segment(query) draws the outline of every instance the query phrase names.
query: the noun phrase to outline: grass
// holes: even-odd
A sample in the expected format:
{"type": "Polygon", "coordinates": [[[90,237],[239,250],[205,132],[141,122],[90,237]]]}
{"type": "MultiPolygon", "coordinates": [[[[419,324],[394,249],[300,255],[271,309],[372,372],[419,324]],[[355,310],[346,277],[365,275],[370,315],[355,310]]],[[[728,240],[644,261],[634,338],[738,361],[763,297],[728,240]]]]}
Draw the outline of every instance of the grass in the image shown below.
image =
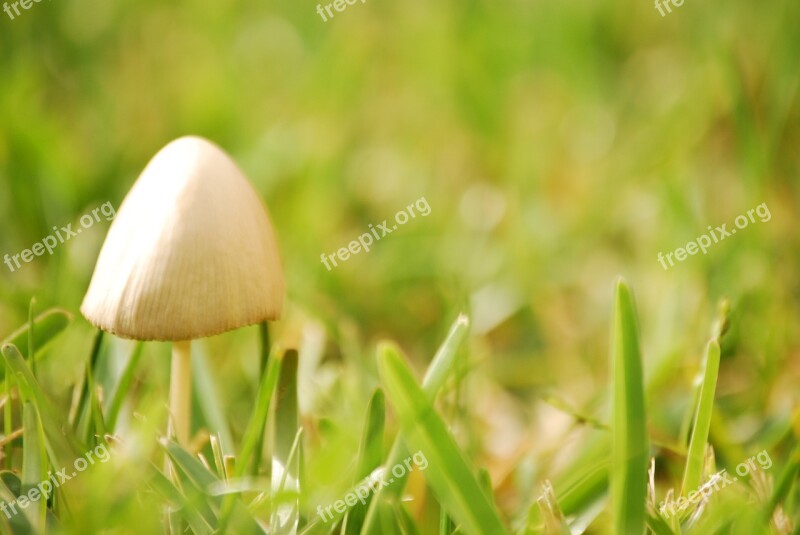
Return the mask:
{"type": "Polygon", "coordinates": [[[637,535],[643,532],[646,502],[646,473],[648,450],[642,363],[636,314],[631,290],[624,281],[618,281],[616,288],[612,348],[611,352],[613,376],[612,390],[613,394],[612,448],[610,470],[611,503],[614,533],[637,535]]]}
{"type": "Polygon", "coordinates": [[[0,23],[0,300],[1,506],[11,503],[43,474],[64,469],[102,443],[112,454],[10,518],[0,510],[0,533],[49,533],[66,535],[195,533],[402,534],[540,533],[797,534],[800,521],[799,455],[800,309],[797,290],[800,111],[798,1],[687,3],[662,18],[650,3],[446,1],[431,3],[364,2],[323,24],[310,3],[283,1],[244,4],[196,0],[89,3],[48,2],[0,23]],[[3,260],[25,250],[105,201],[118,208],[147,159],[170,140],[188,133],[209,137],[232,154],[270,210],[287,276],[287,307],[282,321],[193,342],[191,441],[181,446],[166,435],[170,345],[101,336],[77,313],[110,221],[102,220],[12,272],[3,260]],[[319,260],[424,195],[432,210],[329,272],[319,260]],[[664,271],[656,258],[763,202],[773,215],[664,271]],[[350,506],[344,501],[369,473],[384,473],[420,449],[431,462],[350,506]],[[738,480],[669,516],[660,504],[687,499],[722,470],[738,480]],[[739,476],[735,469],[764,450],[773,464],[739,476]],[[316,511],[344,503],[326,523],[316,511]],[[612,285],[621,273],[629,284],[612,285]]]}
{"type": "MultiPolygon", "coordinates": [[[[377,346],[377,369],[381,386],[368,397],[361,433],[352,463],[342,461],[332,475],[350,474],[346,480],[327,484],[311,476],[329,456],[328,447],[338,443],[332,423],[304,421],[299,406],[301,379],[297,352],[274,347],[265,361],[250,417],[241,436],[224,449],[217,432],[209,442],[205,430],[217,425],[230,428],[224,412],[204,410],[194,423],[195,441],[189,450],[151,428],[157,449],[145,448],[144,456],[128,449],[129,432],[117,427],[143,357],[143,344],[136,344],[121,368],[110,404],[103,404],[93,375],[101,376],[102,362],[110,356],[101,336],[94,339],[85,380],[74,384],[76,404],[86,411],[73,410],[73,426],[63,426],[64,416],[42,389],[28,361],[11,342],[3,345],[7,381],[13,385],[12,400],[5,402],[22,426],[21,435],[10,444],[20,446],[21,465],[17,465],[16,447],[12,447],[12,472],[3,472],[5,484],[0,490],[7,504],[24,493],[98,443],[108,441],[114,453],[109,463],[80,474],[83,485],[108,484],[132,462],[141,462],[143,475],[140,499],[153,508],[145,525],[155,527],[166,517],[171,531],[189,529],[196,533],[388,533],[551,534],[607,528],[609,533],[706,533],[733,528],[786,533],[796,510],[798,445],[791,432],[783,435],[793,450],[778,468],[776,482],[757,473],[674,517],[657,507],[655,480],[667,477],[654,469],[648,486],[647,465],[663,446],[648,438],[646,388],[637,317],[631,289],[622,280],[616,284],[611,343],[613,415],[610,425],[588,418],[610,449],[585,465],[593,469],[562,492],[545,482],[539,497],[512,510],[504,503],[498,481],[465,447],[448,412],[438,408],[447,392],[455,393],[475,372],[461,364],[470,321],[463,315],[457,318],[420,382],[399,347],[387,342],[377,346]],[[325,508],[320,491],[333,503],[354,491],[377,468],[389,484],[374,487],[364,503],[348,503],[324,521],[317,513],[317,504],[325,508]],[[413,452],[423,452],[427,462],[424,470],[406,471],[395,479],[391,471],[413,452]],[[331,496],[329,490],[342,482],[341,491],[331,496]],[[390,447],[383,437],[397,433],[390,447]],[[740,507],[745,501],[756,504],[755,508],[740,507]],[[170,460],[159,468],[158,457],[170,460]],[[402,498],[411,492],[413,503],[402,498]],[[590,475],[607,473],[607,479],[590,475]]],[[[712,412],[720,366],[721,327],[706,348],[690,441],[684,453],[683,497],[701,486],[710,474],[712,412]]],[[[80,532],[87,529],[128,529],[111,514],[89,524],[73,511],[72,501],[88,499],[63,486],[14,517],[3,527],[8,533],[80,532]]],[[[69,327],[46,329],[43,323],[38,341],[45,344],[69,327]]],[[[203,352],[196,371],[206,389],[216,381],[204,372],[203,352]]],[[[35,321],[49,323],[60,313],[48,312],[35,321]]],[[[581,464],[567,467],[566,474],[580,474],[581,464]]]]}

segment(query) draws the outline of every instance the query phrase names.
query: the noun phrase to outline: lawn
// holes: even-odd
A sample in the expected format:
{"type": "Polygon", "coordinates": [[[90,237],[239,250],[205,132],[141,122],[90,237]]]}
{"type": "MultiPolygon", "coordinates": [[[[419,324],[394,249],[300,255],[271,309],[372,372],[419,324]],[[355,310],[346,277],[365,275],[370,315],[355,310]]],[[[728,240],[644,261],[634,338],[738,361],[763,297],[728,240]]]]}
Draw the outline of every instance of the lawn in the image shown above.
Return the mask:
{"type": "Polygon", "coordinates": [[[800,534],[800,150],[800,6],[797,2],[653,3],[476,1],[422,4],[366,1],[241,3],[23,0],[0,17],[0,534],[286,534],[291,535],[800,534]]]}

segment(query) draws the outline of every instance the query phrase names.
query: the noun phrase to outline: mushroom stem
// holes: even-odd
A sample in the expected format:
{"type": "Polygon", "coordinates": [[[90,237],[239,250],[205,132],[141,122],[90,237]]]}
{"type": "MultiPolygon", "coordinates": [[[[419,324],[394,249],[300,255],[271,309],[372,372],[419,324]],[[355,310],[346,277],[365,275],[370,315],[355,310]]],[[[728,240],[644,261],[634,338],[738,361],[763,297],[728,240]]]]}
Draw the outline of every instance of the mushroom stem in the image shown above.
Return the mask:
{"type": "Polygon", "coordinates": [[[187,446],[189,441],[191,414],[190,406],[191,396],[191,341],[174,341],[172,347],[172,355],[170,387],[170,410],[173,431],[180,445],[187,446]]]}

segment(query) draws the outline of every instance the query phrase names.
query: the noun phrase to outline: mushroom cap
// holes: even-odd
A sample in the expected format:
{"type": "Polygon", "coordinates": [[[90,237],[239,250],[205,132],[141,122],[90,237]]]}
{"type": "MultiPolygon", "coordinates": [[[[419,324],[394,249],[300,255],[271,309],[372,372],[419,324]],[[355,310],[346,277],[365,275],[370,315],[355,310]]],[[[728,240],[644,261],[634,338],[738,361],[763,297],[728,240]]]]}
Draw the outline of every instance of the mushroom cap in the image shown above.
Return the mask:
{"type": "Polygon", "coordinates": [[[203,138],[191,136],[174,140],[158,152],[148,164],[118,209],[101,250],[81,311],[88,321],[99,328],[124,338],[143,340],[189,340],[213,335],[281,316],[285,286],[276,240],[266,210],[257,193],[229,156],[216,145],[203,138]]]}

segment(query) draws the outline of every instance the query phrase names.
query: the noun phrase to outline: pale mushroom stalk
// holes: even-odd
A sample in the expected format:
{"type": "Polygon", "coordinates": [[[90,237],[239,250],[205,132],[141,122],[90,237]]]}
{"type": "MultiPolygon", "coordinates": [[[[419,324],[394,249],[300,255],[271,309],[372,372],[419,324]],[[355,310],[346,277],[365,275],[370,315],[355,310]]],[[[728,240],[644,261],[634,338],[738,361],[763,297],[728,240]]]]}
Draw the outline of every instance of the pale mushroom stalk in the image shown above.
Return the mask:
{"type": "Polygon", "coordinates": [[[173,433],[180,444],[184,445],[189,442],[191,417],[191,341],[175,341],[172,345],[172,356],[170,380],[170,411],[172,418],[173,433]]]}
{"type": "Polygon", "coordinates": [[[81,311],[94,326],[124,338],[173,342],[170,387],[170,427],[180,444],[187,446],[191,437],[191,341],[280,317],[285,289],[276,240],[266,209],[251,185],[229,156],[217,146],[202,138],[192,136],[178,139],[168,144],[150,161],[118,209],[100,253],[81,311]]]}

